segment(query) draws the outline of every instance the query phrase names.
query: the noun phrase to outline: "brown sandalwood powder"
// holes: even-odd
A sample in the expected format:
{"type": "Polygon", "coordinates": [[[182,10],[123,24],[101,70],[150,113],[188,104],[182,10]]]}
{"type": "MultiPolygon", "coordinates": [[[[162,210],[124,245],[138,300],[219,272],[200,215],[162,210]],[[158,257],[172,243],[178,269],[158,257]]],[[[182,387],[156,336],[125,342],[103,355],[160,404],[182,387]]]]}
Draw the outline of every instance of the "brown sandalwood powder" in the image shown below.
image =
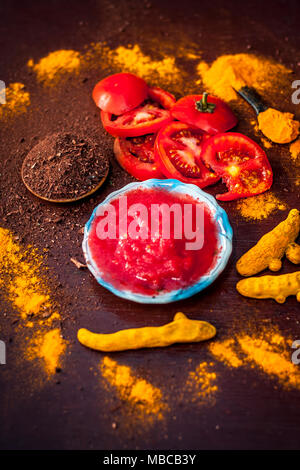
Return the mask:
{"type": "Polygon", "coordinates": [[[70,134],[52,134],[41,141],[31,150],[23,162],[22,173],[23,180],[28,189],[36,195],[47,200],[58,201],[65,201],[78,199],[94,192],[103,182],[108,174],[109,164],[108,158],[104,156],[99,146],[90,139],[78,137],[70,134]]]}

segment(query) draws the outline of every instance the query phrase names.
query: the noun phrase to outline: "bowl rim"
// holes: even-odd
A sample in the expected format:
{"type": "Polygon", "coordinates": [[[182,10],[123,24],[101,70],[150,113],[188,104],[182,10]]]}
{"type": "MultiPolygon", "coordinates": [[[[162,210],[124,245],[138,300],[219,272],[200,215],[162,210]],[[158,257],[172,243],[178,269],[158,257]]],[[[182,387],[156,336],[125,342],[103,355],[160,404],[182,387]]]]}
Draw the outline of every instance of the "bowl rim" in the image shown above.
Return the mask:
{"type": "Polygon", "coordinates": [[[88,221],[85,225],[82,247],[87,266],[99,284],[117,296],[121,298],[139,303],[156,304],[160,304],[169,303],[188,298],[200,292],[207,287],[212,284],[225,268],[232,252],[232,242],[233,232],[227,214],[223,208],[219,206],[215,198],[202,190],[197,186],[193,184],[187,184],[175,179],[148,179],[148,180],[129,183],[123,187],[111,193],[100,203],[95,207],[88,221]],[[117,288],[110,283],[104,280],[101,273],[92,256],[89,248],[88,239],[90,229],[99,207],[109,203],[125,193],[142,187],[154,189],[156,188],[171,191],[175,190],[179,193],[183,193],[191,196],[207,204],[212,214],[218,229],[218,239],[221,250],[220,256],[213,268],[196,282],[188,287],[160,294],[153,296],[136,293],[129,290],[121,289],[117,288]]]}

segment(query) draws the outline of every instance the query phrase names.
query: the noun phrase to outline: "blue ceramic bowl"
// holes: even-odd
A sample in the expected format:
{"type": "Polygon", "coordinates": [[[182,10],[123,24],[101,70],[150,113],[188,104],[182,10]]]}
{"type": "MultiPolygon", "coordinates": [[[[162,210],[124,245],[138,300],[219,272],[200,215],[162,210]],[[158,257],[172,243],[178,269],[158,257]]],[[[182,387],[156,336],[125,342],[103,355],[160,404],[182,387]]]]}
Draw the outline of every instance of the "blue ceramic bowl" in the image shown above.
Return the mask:
{"type": "Polygon", "coordinates": [[[101,285],[119,297],[139,303],[156,304],[161,304],[168,303],[184,299],[192,296],[200,292],[212,283],[220,274],[224,269],[228,261],[232,251],[232,237],[233,233],[226,213],[217,203],[214,197],[208,194],[192,184],[186,184],[174,179],[158,180],[160,179],[151,179],[141,182],[131,183],[119,190],[112,193],[98,206],[94,210],[89,220],[85,226],[84,237],[82,246],[87,265],[90,271],[101,285]],[[204,202],[209,208],[218,228],[218,238],[220,251],[218,259],[216,263],[212,269],[195,283],[185,288],[169,292],[163,292],[153,296],[135,293],[128,290],[122,290],[105,281],[91,254],[88,243],[89,232],[99,206],[106,204],[130,191],[139,188],[163,189],[167,191],[180,193],[191,196],[196,200],[204,202]]]}

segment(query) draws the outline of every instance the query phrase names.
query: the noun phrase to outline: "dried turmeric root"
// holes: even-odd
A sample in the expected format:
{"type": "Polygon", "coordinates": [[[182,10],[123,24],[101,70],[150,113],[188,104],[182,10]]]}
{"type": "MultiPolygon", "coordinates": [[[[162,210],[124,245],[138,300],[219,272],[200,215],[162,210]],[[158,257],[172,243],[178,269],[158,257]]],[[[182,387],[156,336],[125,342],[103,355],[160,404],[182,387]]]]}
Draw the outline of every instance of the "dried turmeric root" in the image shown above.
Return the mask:
{"type": "Polygon", "coordinates": [[[296,295],[297,301],[300,302],[300,270],[298,272],[276,276],[268,275],[260,277],[252,277],[248,279],[243,279],[238,282],[236,287],[239,293],[248,297],[260,299],[273,298],[279,303],[284,303],[287,297],[291,295],[296,295]]]}
{"type": "Polygon", "coordinates": [[[168,346],[175,343],[198,342],[210,339],[215,336],[216,330],[214,326],[209,323],[202,321],[188,319],[182,312],[177,312],[173,321],[163,326],[157,327],[147,327],[122,330],[112,334],[95,334],[86,329],[80,329],[77,336],[80,343],[89,348],[105,352],[120,351],[132,349],[159,347],[168,346]]]}
{"type": "Polygon", "coordinates": [[[290,243],[287,248],[286,251],[286,256],[289,260],[290,261],[295,264],[300,264],[300,245],[299,245],[296,243],[290,243]]]}
{"type": "Polygon", "coordinates": [[[244,276],[251,276],[258,273],[267,268],[268,268],[272,271],[278,271],[282,265],[281,258],[284,256],[285,252],[291,250],[290,246],[298,236],[300,227],[300,215],[298,209],[292,209],[289,213],[288,217],[271,231],[263,236],[254,247],[253,247],[239,259],[236,265],[237,271],[244,276]]]}

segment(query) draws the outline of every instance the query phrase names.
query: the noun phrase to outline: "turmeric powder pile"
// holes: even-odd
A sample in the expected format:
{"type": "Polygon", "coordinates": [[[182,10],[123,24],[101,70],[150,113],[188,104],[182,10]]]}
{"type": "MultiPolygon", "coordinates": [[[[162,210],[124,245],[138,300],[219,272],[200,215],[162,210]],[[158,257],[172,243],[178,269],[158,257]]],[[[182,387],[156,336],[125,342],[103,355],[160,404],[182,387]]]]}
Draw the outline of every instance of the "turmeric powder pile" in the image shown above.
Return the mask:
{"type": "Polygon", "coordinates": [[[265,136],[269,138],[273,142],[282,144],[289,143],[297,138],[299,134],[299,129],[300,123],[294,119],[294,115],[290,113],[286,112],[284,113],[272,108],[268,108],[267,110],[258,114],[258,120],[259,128],[265,136]]]}
{"type": "Polygon", "coordinates": [[[4,295],[20,313],[22,319],[26,321],[29,315],[36,315],[41,319],[42,315],[47,313],[48,319],[53,315],[57,318],[57,313],[50,300],[50,290],[45,280],[41,274],[42,257],[31,247],[25,249],[16,241],[12,233],[8,230],[0,227],[0,267],[3,284],[4,295]]]}
{"type": "Polygon", "coordinates": [[[159,388],[154,386],[149,382],[142,378],[136,376],[129,366],[120,365],[117,361],[113,360],[106,356],[103,359],[100,365],[100,369],[103,377],[112,389],[114,389],[122,402],[124,402],[139,420],[147,422],[149,424],[156,420],[162,420],[167,407],[163,400],[162,392],[159,388]]]}
{"type": "Polygon", "coordinates": [[[147,55],[143,53],[139,45],[135,43],[135,45],[126,47],[122,46],[117,47],[115,50],[111,50],[108,54],[108,58],[114,67],[118,67],[121,71],[130,71],[147,80],[160,80],[171,83],[177,80],[180,74],[180,72],[175,63],[175,56],[164,56],[159,60],[154,60],[147,55]]]}
{"type": "Polygon", "coordinates": [[[256,221],[257,220],[262,220],[266,218],[274,212],[280,210],[282,211],[287,209],[287,205],[283,202],[276,196],[270,191],[265,193],[240,200],[237,203],[237,209],[244,218],[250,220],[256,221]]]}
{"type": "Polygon", "coordinates": [[[217,376],[214,370],[214,363],[204,361],[198,365],[194,371],[190,371],[185,385],[185,389],[189,391],[189,400],[196,403],[200,405],[204,404],[207,405],[214,405],[216,400],[216,394],[218,390],[217,380],[217,376]]]}
{"type": "Polygon", "coordinates": [[[234,368],[247,367],[256,368],[266,375],[270,378],[275,380],[284,388],[289,389],[293,388],[300,389],[300,371],[298,366],[293,364],[291,360],[291,345],[292,341],[283,337],[276,327],[264,329],[259,333],[255,334],[247,334],[243,333],[239,334],[233,339],[226,339],[222,341],[211,343],[209,347],[210,353],[218,360],[224,363],[226,366],[234,368]]]}
{"type": "Polygon", "coordinates": [[[294,161],[300,160],[300,139],[298,139],[290,145],[290,152],[291,156],[294,161]]]}
{"type": "Polygon", "coordinates": [[[51,290],[47,282],[43,266],[43,259],[33,247],[23,247],[9,230],[0,227],[0,267],[1,275],[0,292],[19,314],[21,321],[17,327],[21,330],[24,326],[29,329],[22,346],[23,356],[27,360],[38,361],[49,379],[60,365],[66,350],[67,342],[61,338],[60,328],[49,329],[56,322],[60,320],[60,316],[51,298],[51,290]]]}
{"type": "Polygon", "coordinates": [[[52,376],[62,365],[62,359],[66,349],[67,343],[61,336],[61,332],[59,328],[55,328],[46,332],[40,331],[34,335],[33,339],[26,351],[26,355],[27,359],[32,360],[38,359],[42,362],[42,366],[43,366],[48,377],[52,376]]]}
{"type": "Polygon", "coordinates": [[[210,66],[203,61],[198,64],[197,69],[199,75],[205,88],[212,93],[226,101],[237,100],[238,96],[233,88],[239,89],[246,84],[253,87],[262,92],[276,88],[276,89],[289,78],[291,71],[284,66],[264,57],[259,57],[252,54],[241,53],[239,54],[223,55],[217,58],[210,66]]]}
{"type": "Polygon", "coordinates": [[[18,83],[11,83],[6,89],[6,103],[0,105],[0,120],[3,120],[11,118],[14,115],[25,113],[30,104],[30,96],[29,92],[25,90],[25,85],[17,82],[18,83]]]}
{"type": "Polygon", "coordinates": [[[243,366],[243,362],[235,351],[235,339],[228,339],[221,342],[220,341],[212,342],[209,346],[209,350],[215,357],[223,362],[227,365],[235,368],[243,366]]]}
{"type": "Polygon", "coordinates": [[[76,51],[72,50],[58,50],[50,53],[45,57],[41,58],[36,64],[31,58],[27,63],[28,67],[32,68],[36,74],[38,80],[47,86],[55,85],[57,81],[63,79],[67,75],[71,73],[77,73],[80,67],[80,53],[76,51]]]}

